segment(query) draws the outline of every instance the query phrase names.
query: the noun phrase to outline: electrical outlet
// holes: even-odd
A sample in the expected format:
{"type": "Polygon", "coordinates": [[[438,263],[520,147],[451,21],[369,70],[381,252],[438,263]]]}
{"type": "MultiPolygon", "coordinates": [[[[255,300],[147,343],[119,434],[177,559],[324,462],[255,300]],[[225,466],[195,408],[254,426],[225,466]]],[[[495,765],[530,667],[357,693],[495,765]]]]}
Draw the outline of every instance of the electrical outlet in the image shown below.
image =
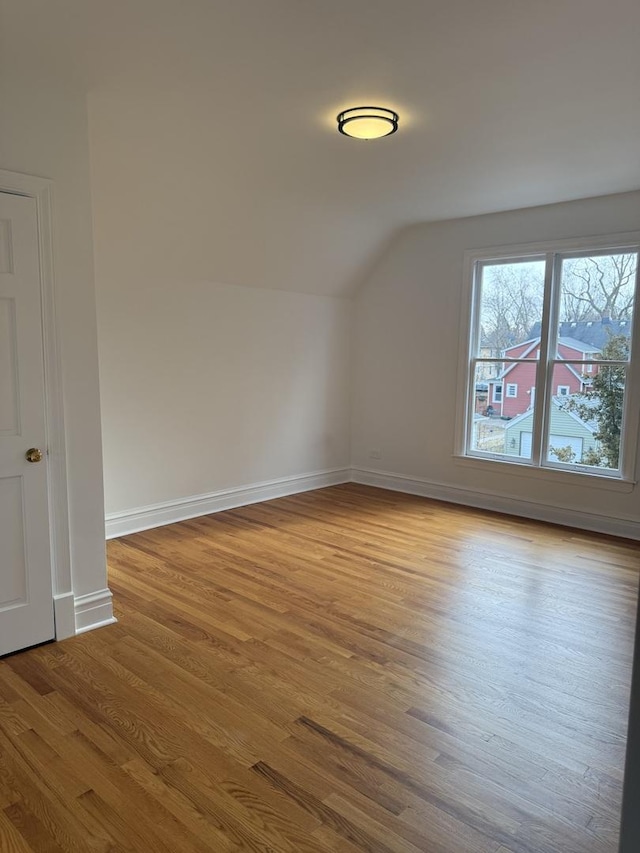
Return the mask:
{"type": "Polygon", "coordinates": [[[372,449],[369,453],[369,457],[372,459],[380,460],[382,458],[382,454],[381,450],[377,449],[372,449]]]}

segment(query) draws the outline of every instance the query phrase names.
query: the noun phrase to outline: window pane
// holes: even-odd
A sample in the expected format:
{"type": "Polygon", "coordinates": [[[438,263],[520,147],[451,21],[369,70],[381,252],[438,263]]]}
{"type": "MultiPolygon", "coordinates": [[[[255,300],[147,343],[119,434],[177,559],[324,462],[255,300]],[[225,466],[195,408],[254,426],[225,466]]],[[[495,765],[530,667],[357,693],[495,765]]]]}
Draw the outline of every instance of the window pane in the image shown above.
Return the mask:
{"type": "Polygon", "coordinates": [[[626,366],[594,365],[594,373],[586,373],[584,365],[567,363],[554,365],[552,385],[550,391],[551,404],[549,422],[548,461],[579,465],[589,465],[608,470],[619,470],[619,461],[626,374],[626,366]]]}
{"type": "Polygon", "coordinates": [[[521,363],[511,366],[506,374],[495,370],[496,365],[479,362],[476,366],[475,383],[473,383],[472,422],[469,446],[470,450],[502,455],[508,457],[531,459],[531,436],[533,428],[533,407],[535,400],[535,381],[536,363],[521,363]]]}
{"type": "Polygon", "coordinates": [[[488,263],[480,265],[480,305],[477,356],[481,358],[538,358],[538,341],[540,334],[544,290],[545,260],[529,260],[504,263],[488,263]]]}
{"type": "Polygon", "coordinates": [[[558,358],[570,360],[606,359],[615,360],[627,360],[629,356],[631,331],[634,308],[634,294],[638,257],[637,253],[612,253],[587,257],[564,258],[562,262],[558,336],[558,358]]]}

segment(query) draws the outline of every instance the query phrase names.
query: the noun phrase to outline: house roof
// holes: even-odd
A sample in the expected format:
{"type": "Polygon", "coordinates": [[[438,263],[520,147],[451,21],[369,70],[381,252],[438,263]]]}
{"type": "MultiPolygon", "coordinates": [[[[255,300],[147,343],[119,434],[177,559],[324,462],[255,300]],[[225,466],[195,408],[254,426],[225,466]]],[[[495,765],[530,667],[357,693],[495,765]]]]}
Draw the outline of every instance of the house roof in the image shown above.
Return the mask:
{"type": "Polygon", "coordinates": [[[564,366],[569,372],[573,374],[575,378],[581,382],[585,381],[582,375],[578,373],[575,369],[571,364],[567,362],[564,366]]]}
{"type": "Polygon", "coordinates": [[[522,357],[532,350],[535,346],[540,340],[539,334],[537,337],[531,337],[523,341],[512,344],[504,349],[505,353],[512,349],[518,348],[524,346],[528,347],[522,357]]]}
{"type": "Polygon", "coordinates": [[[600,348],[594,345],[590,344],[571,336],[561,335],[558,339],[558,343],[576,350],[579,352],[584,353],[600,352],[600,348]]]}
{"type": "MultiPolygon", "coordinates": [[[[599,348],[591,345],[586,345],[583,341],[570,337],[563,336],[558,338],[558,343],[576,350],[581,353],[592,352],[600,352],[599,348]]],[[[490,382],[502,381],[520,362],[509,364],[498,376],[488,380],[490,382]]],[[[525,359],[535,349],[541,339],[537,338],[532,341],[524,341],[530,345],[525,349],[520,357],[525,359]]],[[[571,371],[578,380],[582,381],[582,376],[567,362],[565,366],[571,371]]],[[[521,346],[524,344],[518,344],[507,349],[511,349],[517,346],[521,346]]]]}
{"type": "MultiPolygon", "coordinates": [[[[600,348],[570,335],[561,334],[558,338],[558,343],[562,344],[565,346],[573,348],[580,352],[599,352],[600,348]]],[[[526,348],[521,357],[526,357],[527,354],[533,350],[540,340],[539,335],[511,345],[503,350],[506,353],[513,349],[526,346],[526,348]]],[[[540,324],[536,324],[537,329],[540,324]]]]}
{"type": "MultiPolygon", "coordinates": [[[[556,397],[552,397],[552,403],[558,410],[562,411],[588,430],[592,434],[596,432],[597,426],[594,421],[586,422],[581,419],[573,412],[566,408],[566,401],[563,397],[562,401],[556,397]]],[[[505,432],[516,426],[526,418],[532,415],[532,409],[528,410],[508,421],[505,427],[505,432]]],[[[595,408],[597,401],[593,401],[593,406],[589,402],[590,407],[595,408]]]]}
{"type": "MultiPolygon", "coordinates": [[[[608,341],[611,335],[618,334],[623,334],[629,337],[631,333],[631,324],[629,320],[621,320],[604,319],[593,321],[571,322],[562,322],[559,326],[559,338],[572,339],[580,344],[581,348],[587,345],[590,351],[600,350],[608,341]]],[[[540,336],[541,322],[536,322],[529,331],[532,336],[540,336]]]]}
{"type": "MultiPolygon", "coordinates": [[[[517,346],[521,346],[524,344],[529,344],[529,345],[518,358],[526,358],[535,348],[539,342],[539,338],[536,339],[532,339],[519,344],[514,345],[507,349],[511,349],[517,346]]],[[[490,378],[489,382],[500,380],[507,376],[517,365],[517,362],[504,369],[497,377],[492,380],[490,378]]],[[[531,359],[532,362],[536,360],[531,359]]]]}
{"type": "Polygon", "coordinates": [[[513,427],[517,425],[526,418],[532,415],[533,410],[530,408],[524,412],[508,421],[505,427],[505,432],[509,430],[513,427]]]}
{"type": "MultiPolygon", "coordinates": [[[[566,400],[560,400],[554,397],[552,402],[560,409],[593,434],[597,431],[597,423],[595,420],[587,421],[582,420],[576,413],[568,409],[566,405],[566,400]]],[[[599,400],[589,400],[587,397],[580,401],[590,408],[595,409],[599,404],[599,400]]]]}

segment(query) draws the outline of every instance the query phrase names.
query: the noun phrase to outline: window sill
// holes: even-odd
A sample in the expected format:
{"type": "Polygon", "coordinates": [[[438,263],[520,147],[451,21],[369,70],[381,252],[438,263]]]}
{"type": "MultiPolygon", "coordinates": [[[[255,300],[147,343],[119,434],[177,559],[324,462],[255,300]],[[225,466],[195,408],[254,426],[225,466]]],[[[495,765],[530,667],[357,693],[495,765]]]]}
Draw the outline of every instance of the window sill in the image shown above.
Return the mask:
{"type": "Polygon", "coordinates": [[[529,479],[544,480],[569,486],[590,488],[626,493],[630,493],[635,489],[636,481],[632,480],[598,475],[580,471],[569,471],[545,468],[538,468],[523,463],[455,454],[454,459],[455,463],[464,467],[473,468],[494,473],[513,475],[529,479]]]}

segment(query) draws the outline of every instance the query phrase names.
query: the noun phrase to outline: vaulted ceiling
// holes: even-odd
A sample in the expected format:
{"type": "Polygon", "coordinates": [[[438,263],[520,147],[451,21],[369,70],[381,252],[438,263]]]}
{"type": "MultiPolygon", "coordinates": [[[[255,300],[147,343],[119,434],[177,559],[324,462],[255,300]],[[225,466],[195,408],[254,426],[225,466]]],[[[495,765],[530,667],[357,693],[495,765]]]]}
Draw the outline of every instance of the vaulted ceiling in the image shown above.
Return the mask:
{"type": "Polygon", "coordinates": [[[3,0],[10,22],[36,64],[79,80],[88,90],[98,257],[126,258],[128,271],[339,295],[353,290],[396,231],[409,224],[640,188],[640,2],[632,0],[320,0],[3,0]],[[336,132],[335,115],[341,108],[363,104],[389,105],[400,113],[400,130],[395,136],[367,143],[345,138],[336,132]]]}

